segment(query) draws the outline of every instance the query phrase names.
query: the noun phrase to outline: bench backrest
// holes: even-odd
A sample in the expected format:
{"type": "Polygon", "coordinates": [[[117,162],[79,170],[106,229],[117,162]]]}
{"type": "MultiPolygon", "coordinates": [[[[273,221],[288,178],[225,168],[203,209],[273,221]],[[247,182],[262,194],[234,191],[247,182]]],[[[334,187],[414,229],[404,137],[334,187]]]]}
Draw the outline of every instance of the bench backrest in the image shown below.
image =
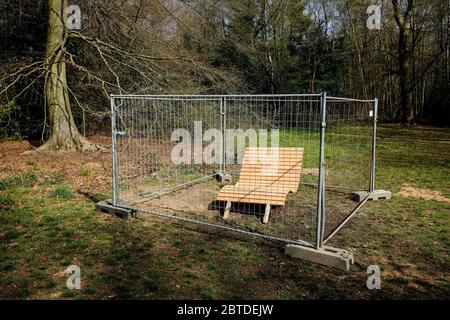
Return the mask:
{"type": "Polygon", "coordinates": [[[304,152],[303,148],[276,147],[246,147],[238,185],[263,186],[267,186],[274,187],[292,192],[296,192],[299,186],[302,166],[302,161],[304,152]]]}

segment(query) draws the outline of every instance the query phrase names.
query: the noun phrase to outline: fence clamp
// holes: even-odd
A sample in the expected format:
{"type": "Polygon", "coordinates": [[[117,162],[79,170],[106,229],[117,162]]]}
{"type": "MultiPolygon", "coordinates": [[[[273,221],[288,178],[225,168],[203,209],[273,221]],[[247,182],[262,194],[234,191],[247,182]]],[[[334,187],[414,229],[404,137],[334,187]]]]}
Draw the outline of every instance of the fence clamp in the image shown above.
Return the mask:
{"type": "Polygon", "coordinates": [[[322,122],[321,125],[322,128],[326,128],[327,127],[327,123],[326,122],[322,122]]]}
{"type": "Polygon", "coordinates": [[[127,135],[126,131],[117,131],[116,130],[115,135],[122,137],[125,137],[127,135]]]}

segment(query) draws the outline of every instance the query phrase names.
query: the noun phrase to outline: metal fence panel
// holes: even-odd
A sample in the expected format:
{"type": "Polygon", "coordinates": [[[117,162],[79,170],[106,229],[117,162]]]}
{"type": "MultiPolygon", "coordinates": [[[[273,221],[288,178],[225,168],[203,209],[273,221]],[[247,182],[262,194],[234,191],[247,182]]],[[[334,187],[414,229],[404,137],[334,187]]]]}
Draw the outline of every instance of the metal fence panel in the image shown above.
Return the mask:
{"type": "Polygon", "coordinates": [[[326,221],[323,232],[325,240],[331,238],[347,221],[347,217],[359,210],[363,201],[357,202],[353,196],[353,192],[366,191],[371,191],[371,175],[374,139],[374,126],[376,117],[375,100],[359,100],[335,98],[329,97],[327,101],[326,120],[326,132],[324,145],[325,151],[325,193],[326,221]]]}
{"type": "MultiPolygon", "coordinates": [[[[349,197],[352,192],[370,189],[373,130],[373,101],[368,102],[337,98],[326,98],[326,94],[316,95],[230,95],[224,96],[200,95],[112,96],[113,180],[113,197],[115,206],[132,206],[143,212],[188,222],[192,222],[307,246],[321,246],[324,239],[345,221],[345,217],[360,204],[354,202],[349,197]],[[250,146],[255,146],[262,150],[289,150],[293,148],[302,148],[301,172],[296,190],[287,194],[282,183],[273,182],[273,177],[286,180],[276,172],[261,173],[243,168],[244,155],[250,146]],[[218,193],[226,186],[242,185],[244,180],[252,185],[251,192],[227,206],[227,201],[217,201],[218,193]],[[271,199],[283,197],[286,192],[284,203],[270,206],[270,217],[267,223],[263,223],[266,207],[260,198],[271,199]],[[224,212],[231,208],[228,219],[224,220],[224,212]],[[258,198],[252,203],[246,200],[251,196],[258,198]],[[267,179],[272,179],[270,188],[266,188],[267,179]],[[231,176],[232,181],[222,180],[231,176]]],[[[283,168],[283,159],[276,168],[283,168]]]]}

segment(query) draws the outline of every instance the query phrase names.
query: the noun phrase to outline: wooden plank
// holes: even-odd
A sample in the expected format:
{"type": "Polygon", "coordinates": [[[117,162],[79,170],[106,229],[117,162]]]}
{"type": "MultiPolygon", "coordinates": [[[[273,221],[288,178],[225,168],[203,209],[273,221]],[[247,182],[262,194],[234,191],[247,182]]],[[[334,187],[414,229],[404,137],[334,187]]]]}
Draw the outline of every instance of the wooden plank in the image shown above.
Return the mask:
{"type": "Polygon", "coordinates": [[[281,181],[286,180],[292,180],[290,181],[296,180],[300,180],[298,177],[301,171],[299,171],[295,173],[280,173],[282,174],[269,173],[265,174],[253,172],[246,172],[242,173],[241,178],[251,178],[257,180],[277,180],[281,181]]]}
{"type": "Polygon", "coordinates": [[[289,164],[300,163],[298,159],[301,155],[297,156],[292,156],[292,158],[288,157],[281,157],[283,156],[278,157],[258,158],[260,157],[250,158],[244,158],[242,162],[244,164],[250,165],[255,164],[255,165],[263,163],[264,164],[271,164],[275,161],[276,163],[283,164],[289,164]]]}
{"type": "Polygon", "coordinates": [[[291,166],[287,167],[273,166],[268,165],[266,166],[245,166],[244,165],[240,172],[254,172],[259,174],[265,171],[266,172],[276,172],[279,174],[293,172],[297,173],[301,170],[302,166],[291,166]]]}
{"type": "Polygon", "coordinates": [[[232,191],[234,190],[224,190],[226,191],[220,193],[220,196],[225,196],[223,195],[230,196],[247,196],[245,195],[265,196],[269,198],[273,198],[277,197],[277,198],[286,196],[286,191],[284,192],[279,192],[277,193],[265,190],[238,190],[232,191]]]}
{"type": "Polygon", "coordinates": [[[263,194],[223,194],[217,198],[219,199],[217,200],[237,199],[249,199],[263,201],[270,201],[268,200],[277,201],[284,201],[286,197],[286,193],[285,195],[280,195],[276,196],[274,195],[270,196],[263,194]]]}
{"type": "Polygon", "coordinates": [[[266,224],[268,223],[269,217],[271,206],[268,204],[267,203],[265,210],[264,218],[263,219],[263,223],[266,224]]]}
{"type": "Polygon", "coordinates": [[[302,167],[297,165],[290,165],[286,166],[274,165],[270,164],[264,165],[253,166],[243,164],[241,170],[241,172],[250,171],[258,172],[265,171],[274,171],[276,170],[280,172],[297,171],[301,170],[302,167]]]}
{"type": "Polygon", "coordinates": [[[257,195],[263,195],[269,197],[285,197],[286,195],[286,190],[282,190],[258,189],[242,189],[235,188],[231,189],[227,189],[222,191],[220,191],[219,195],[250,195],[248,194],[257,195]]]}
{"type": "Polygon", "coordinates": [[[261,166],[259,167],[246,167],[242,168],[241,173],[246,173],[246,172],[250,173],[261,174],[268,174],[270,173],[280,175],[278,176],[289,174],[297,174],[301,171],[301,167],[294,167],[292,166],[287,168],[283,168],[275,166],[272,167],[268,166],[261,166]]]}
{"type": "Polygon", "coordinates": [[[276,202],[280,202],[284,203],[284,202],[286,198],[285,196],[270,197],[266,195],[260,195],[250,194],[248,195],[225,195],[222,197],[220,197],[216,200],[227,201],[231,201],[235,200],[235,202],[251,201],[252,202],[257,201],[254,203],[265,203],[276,202]]]}
{"type": "Polygon", "coordinates": [[[224,212],[223,218],[224,220],[228,219],[230,213],[231,205],[231,201],[227,201],[227,202],[224,212]]]}
{"type": "Polygon", "coordinates": [[[253,198],[261,200],[267,199],[268,201],[269,199],[276,200],[282,200],[286,197],[286,193],[281,195],[281,194],[276,195],[274,194],[270,195],[261,193],[223,193],[218,197],[223,198],[228,198],[226,197],[235,198],[245,198],[250,199],[248,198],[253,198]]]}
{"type": "Polygon", "coordinates": [[[253,180],[251,183],[244,183],[246,182],[239,183],[239,186],[243,187],[250,186],[267,186],[273,188],[281,189],[283,190],[288,189],[295,188],[299,185],[296,183],[280,183],[276,181],[271,182],[269,181],[259,183],[255,183],[253,180]]]}
{"type": "Polygon", "coordinates": [[[231,198],[227,199],[216,199],[219,201],[228,201],[236,203],[247,204],[252,204],[263,205],[268,204],[276,206],[284,206],[286,201],[285,199],[281,200],[256,199],[242,198],[231,198]]]}
{"type": "Polygon", "coordinates": [[[240,189],[242,190],[226,190],[223,192],[219,192],[221,193],[217,196],[248,196],[252,195],[257,196],[264,196],[268,198],[285,198],[287,193],[285,189],[284,191],[286,192],[279,192],[277,193],[265,190],[244,190],[240,189]]]}
{"type": "MultiPolygon", "coordinates": [[[[244,181],[266,181],[264,180],[271,181],[299,181],[301,180],[296,177],[291,175],[287,176],[287,175],[282,176],[272,175],[260,175],[253,173],[244,173],[241,180],[244,181]]],[[[300,170],[297,175],[297,177],[300,173],[300,170]]]]}

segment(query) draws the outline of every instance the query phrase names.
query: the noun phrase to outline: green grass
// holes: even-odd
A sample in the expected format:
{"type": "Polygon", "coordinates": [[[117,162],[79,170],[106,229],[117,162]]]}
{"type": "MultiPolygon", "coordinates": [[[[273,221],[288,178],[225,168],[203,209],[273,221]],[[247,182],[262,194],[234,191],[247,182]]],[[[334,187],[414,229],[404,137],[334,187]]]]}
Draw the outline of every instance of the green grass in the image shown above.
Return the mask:
{"type": "MultiPolygon", "coordinates": [[[[380,132],[377,173],[377,187],[393,190],[393,200],[371,203],[329,244],[354,251],[357,262],[353,272],[347,273],[284,256],[282,245],[210,229],[156,219],[140,219],[122,220],[98,213],[94,209],[94,201],[77,193],[63,174],[50,175],[32,172],[0,179],[0,298],[75,299],[228,299],[361,298],[365,299],[394,298],[448,298],[450,291],[448,282],[449,260],[449,220],[450,204],[443,202],[396,196],[405,183],[417,187],[440,191],[450,198],[450,130],[443,130],[382,127],[380,132]],[[368,291],[365,286],[367,265],[379,264],[382,271],[382,290],[368,291]],[[82,274],[82,290],[68,290],[65,286],[67,275],[63,271],[72,264],[80,266],[82,274]]],[[[197,171],[160,172],[168,178],[183,176],[197,176],[197,171]]],[[[109,195],[97,194],[96,199],[104,199],[109,195]]]]}
{"type": "Polygon", "coordinates": [[[162,184],[168,185],[182,183],[191,181],[203,177],[200,171],[195,168],[185,167],[159,167],[154,173],[154,177],[145,180],[145,184],[149,186],[156,186],[162,184]]]}
{"type": "Polygon", "coordinates": [[[83,167],[83,169],[82,167],[79,171],[80,176],[87,177],[89,177],[91,174],[91,170],[88,168],[83,167]]]}
{"type": "Polygon", "coordinates": [[[61,186],[52,191],[51,196],[56,199],[71,200],[74,196],[72,192],[70,191],[69,187],[65,186],[61,186]]]}
{"type": "Polygon", "coordinates": [[[33,172],[27,172],[22,175],[18,176],[14,176],[0,179],[0,191],[8,190],[9,189],[13,189],[21,186],[30,188],[34,186],[37,182],[37,177],[35,173],[33,172]]]}

